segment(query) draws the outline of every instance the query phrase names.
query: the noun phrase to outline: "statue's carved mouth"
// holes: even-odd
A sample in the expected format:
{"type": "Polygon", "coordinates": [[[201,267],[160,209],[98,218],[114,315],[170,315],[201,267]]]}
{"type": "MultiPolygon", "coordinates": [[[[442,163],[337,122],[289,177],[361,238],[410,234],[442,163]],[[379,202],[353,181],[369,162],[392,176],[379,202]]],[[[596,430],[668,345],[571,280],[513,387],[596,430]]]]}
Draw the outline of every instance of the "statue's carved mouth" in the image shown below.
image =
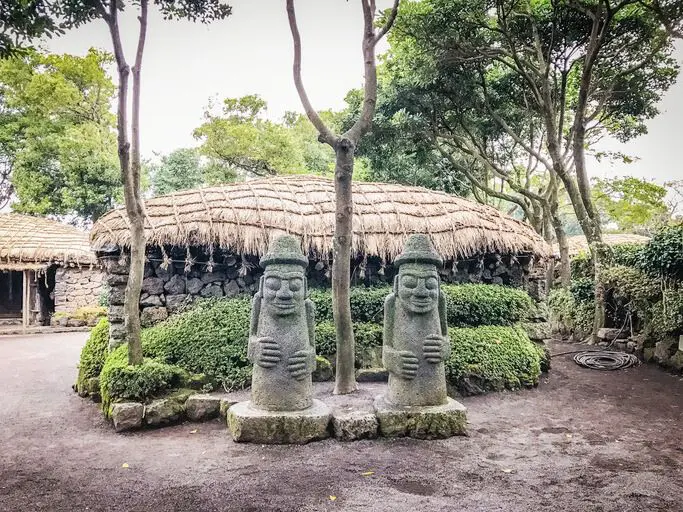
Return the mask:
{"type": "Polygon", "coordinates": [[[278,302],[272,302],[273,306],[277,308],[285,310],[294,308],[295,304],[291,302],[286,303],[278,302]]]}

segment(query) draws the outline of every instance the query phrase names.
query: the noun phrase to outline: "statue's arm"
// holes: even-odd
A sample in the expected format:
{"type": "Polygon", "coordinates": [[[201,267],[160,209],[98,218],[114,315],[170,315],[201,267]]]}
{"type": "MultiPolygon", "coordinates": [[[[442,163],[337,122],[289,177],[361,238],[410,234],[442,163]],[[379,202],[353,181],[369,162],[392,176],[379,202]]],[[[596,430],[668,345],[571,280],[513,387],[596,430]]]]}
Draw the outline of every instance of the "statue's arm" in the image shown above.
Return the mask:
{"type": "Polygon", "coordinates": [[[398,373],[398,369],[397,352],[393,346],[395,307],[395,294],[391,293],[385,300],[384,311],[384,323],[383,338],[382,361],[383,365],[389,372],[398,373]]]}
{"type": "Polygon", "coordinates": [[[260,314],[262,296],[259,292],[253,297],[252,304],[252,308],[250,320],[250,329],[248,345],[248,358],[251,362],[255,362],[257,343],[256,339],[260,314]]]}
{"type": "Polygon", "coordinates": [[[305,302],[306,317],[308,330],[310,350],[311,355],[310,358],[309,363],[312,367],[312,370],[315,370],[316,364],[315,355],[316,357],[315,338],[315,305],[310,299],[306,299],[305,302]]]}
{"type": "Polygon", "coordinates": [[[441,328],[441,332],[444,339],[444,343],[442,355],[444,360],[450,359],[451,349],[450,341],[448,333],[447,310],[446,301],[445,296],[441,293],[439,293],[438,305],[439,317],[441,328]]]}

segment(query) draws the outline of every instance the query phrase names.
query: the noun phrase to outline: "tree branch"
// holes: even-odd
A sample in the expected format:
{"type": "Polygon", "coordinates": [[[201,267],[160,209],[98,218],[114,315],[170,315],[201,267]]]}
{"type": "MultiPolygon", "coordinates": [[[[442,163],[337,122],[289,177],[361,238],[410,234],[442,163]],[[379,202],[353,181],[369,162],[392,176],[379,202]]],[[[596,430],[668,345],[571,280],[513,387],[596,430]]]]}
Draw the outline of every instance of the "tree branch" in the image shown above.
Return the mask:
{"type": "Polygon", "coordinates": [[[383,27],[381,27],[374,39],[374,43],[375,45],[383,38],[393,25],[397,16],[400,0],[395,0],[390,13],[383,27]]]}
{"type": "Polygon", "coordinates": [[[292,36],[294,48],[293,75],[296,89],[308,118],[318,131],[321,141],[326,143],[332,147],[336,145],[338,138],[327,126],[312,105],[309,99],[302,81],[301,68],[301,40],[296,18],[294,4],[294,0],[287,0],[286,6],[289,24],[292,36]]]}

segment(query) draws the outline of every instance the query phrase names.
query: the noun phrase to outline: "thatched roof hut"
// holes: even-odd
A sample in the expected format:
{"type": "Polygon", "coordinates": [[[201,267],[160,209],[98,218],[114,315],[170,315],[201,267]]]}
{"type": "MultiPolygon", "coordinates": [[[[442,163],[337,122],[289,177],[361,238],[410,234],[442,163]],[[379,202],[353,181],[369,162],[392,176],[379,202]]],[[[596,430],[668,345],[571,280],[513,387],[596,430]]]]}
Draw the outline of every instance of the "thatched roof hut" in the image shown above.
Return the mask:
{"type": "Polygon", "coordinates": [[[64,264],[89,265],[97,263],[95,256],[90,247],[87,233],[76,228],[62,223],[44,218],[10,213],[0,215],[0,270],[39,269],[54,263],[64,264]]]}
{"type": "MultiPolygon", "coordinates": [[[[609,246],[613,246],[623,244],[633,244],[644,245],[651,239],[649,237],[635,234],[603,234],[603,242],[609,246]]],[[[582,252],[589,252],[589,245],[584,235],[568,236],[569,256],[573,257],[582,252]]],[[[556,255],[559,255],[559,248],[557,244],[554,244],[553,248],[556,255]]]]}
{"type": "Polygon", "coordinates": [[[48,323],[52,313],[75,309],[80,306],[96,303],[102,280],[101,270],[97,269],[97,259],[89,244],[88,234],[71,226],[44,218],[9,213],[0,215],[0,322],[27,326],[48,323]]]}
{"type": "MultiPolygon", "coordinates": [[[[326,256],[331,252],[335,217],[334,185],[331,180],[313,176],[294,176],[262,179],[215,187],[177,192],[146,201],[145,231],[149,245],[202,246],[214,244],[241,254],[262,255],[266,251],[269,240],[274,234],[287,233],[299,236],[311,257],[326,256]]],[[[446,259],[460,259],[484,253],[528,253],[542,258],[551,255],[551,249],[528,225],[489,207],[462,198],[423,188],[379,183],[354,182],[353,252],[392,261],[400,252],[407,236],[412,233],[427,233],[431,236],[438,252],[446,259]]],[[[91,233],[91,242],[94,250],[103,250],[110,246],[127,247],[130,241],[127,219],[122,208],[106,214],[97,221],[91,233]]]]}

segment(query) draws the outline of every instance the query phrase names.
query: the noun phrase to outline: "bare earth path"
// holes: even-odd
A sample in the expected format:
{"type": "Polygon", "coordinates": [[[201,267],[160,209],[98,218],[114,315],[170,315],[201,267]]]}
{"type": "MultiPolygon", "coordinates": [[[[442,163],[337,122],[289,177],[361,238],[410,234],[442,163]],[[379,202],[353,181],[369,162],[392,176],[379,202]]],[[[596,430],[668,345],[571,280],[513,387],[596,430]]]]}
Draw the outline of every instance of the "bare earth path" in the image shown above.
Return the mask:
{"type": "MultiPolygon", "coordinates": [[[[467,399],[471,436],[444,441],[382,440],[343,444],[330,440],[301,447],[235,445],[221,423],[191,424],[127,435],[115,434],[101,418],[96,405],[78,398],[69,388],[76,377],[75,364],[85,333],[0,338],[0,511],[72,511],[93,510],[144,511],[325,511],[572,511],[683,511],[683,380],[648,365],[612,374],[580,369],[567,356],[554,360],[554,368],[539,389],[467,399]]],[[[568,350],[568,345],[557,345],[553,351],[568,350]]]]}

